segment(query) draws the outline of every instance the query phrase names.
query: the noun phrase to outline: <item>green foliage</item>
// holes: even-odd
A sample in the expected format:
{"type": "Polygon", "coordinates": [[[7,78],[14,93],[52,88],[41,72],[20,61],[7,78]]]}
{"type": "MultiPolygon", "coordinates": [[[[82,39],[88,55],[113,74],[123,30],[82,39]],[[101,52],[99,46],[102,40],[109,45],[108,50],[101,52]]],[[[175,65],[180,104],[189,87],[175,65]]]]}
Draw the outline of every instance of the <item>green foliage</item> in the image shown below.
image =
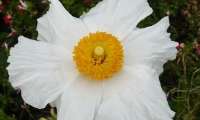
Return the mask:
{"type": "Polygon", "coordinates": [[[68,5],[73,5],[75,1],[76,0],[66,0],[62,2],[65,4],[68,5]]]}
{"type": "Polygon", "coordinates": [[[9,116],[6,115],[2,109],[0,109],[0,120],[17,120],[13,117],[9,116]]]}
{"type": "MultiPolygon", "coordinates": [[[[171,34],[171,39],[180,43],[184,43],[184,47],[180,47],[177,57],[175,61],[169,62],[164,66],[164,71],[160,77],[162,87],[165,92],[168,93],[168,101],[170,106],[176,113],[174,120],[199,120],[200,118],[200,57],[200,53],[197,52],[200,48],[200,0],[147,0],[154,11],[153,14],[148,17],[144,20],[139,23],[138,27],[142,28],[153,25],[166,15],[167,17],[167,11],[170,19],[170,26],[168,30],[171,34]]],[[[8,80],[8,75],[6,68],[8,65],[7,60],[9,53],[10,48],[17,43],[17,36],[22,35],[32,39],[37,39],[37,30],[36,32],[37,19],[46,13],[49,8],[49,2],[43,3],[42,4],[42,0],[35,1],[31,0],[25,0],[28,8],[21,13],[18,7],[21,3],[17,0],[11,0],[7,4],[7,0],[3,2],[3,6],[0,10],[0,42],[2,46],[0,48],[0,114],[0,120],[23,120],[24,117],[30,120],[34,119],[47,120],[56,120],[56,113],[51,109],[49,113],[49,106],[44,109],[40,110],[34,108],[30,106],[26,105],[21,97],[20,92],[17,88],[12,88],[8,80]],[[9,23],[5,23],[4,19],[9,13],[12,17],[9,23]],[[11,28],[17,31],[10,35],[12,36],[7,36],[12,32],[11,28]],[[4,43],[9,44],[6,48],[4,43]]],[[[88,11],[100,1],[98,0],[91,0],[91,2],[87,2],[84,0],[60,0],[65,7],[73,16],[78,17],[82,15],[83,13],[88,11]]]]}

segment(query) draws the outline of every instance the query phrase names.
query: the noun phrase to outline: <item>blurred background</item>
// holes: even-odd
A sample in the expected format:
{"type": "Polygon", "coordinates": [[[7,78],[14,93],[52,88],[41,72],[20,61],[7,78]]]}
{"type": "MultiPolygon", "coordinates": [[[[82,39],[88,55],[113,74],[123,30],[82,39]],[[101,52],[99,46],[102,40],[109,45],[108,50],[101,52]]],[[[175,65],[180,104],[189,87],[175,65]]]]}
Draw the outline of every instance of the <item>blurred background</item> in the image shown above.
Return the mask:
{"type": "MultiPolygon", "coordinates": [[[[175,120],[200,120],[200,0],[147,0],[154,11],[154,13],[139,23],[138,27],[141,28],[153,25],[165,16],[169,16],[170,22],[170,26],[168,30],[171,34],[171,39],[179,43],[177,47],[178,53],[176,60],[167,62],[164,67],[164,72],[160,76],[161,85],[166,94],[166,97],[172,110],[176,112],[175,120]]],[[[21,97],[20,88],[13,88],[8,81],[8,75],[6,68],[8,65],[7,60],[10,48],[14,46],[18,42],[17,39],[20,35],[33,39],[37,39],[37,33],[36,28],[37,22],[37,18],[41,17],[49,8],[49,2],[46,0],[0,0],[0,120],[56,120],[56,109],[48,106],[44,109],[39,110],[32,107],[25,103],[21,97]]],[[[73,16],[78,17],[84,12],[88,11],[97,4],[101,0],[60,0],[64,6],[73,16]]]]}

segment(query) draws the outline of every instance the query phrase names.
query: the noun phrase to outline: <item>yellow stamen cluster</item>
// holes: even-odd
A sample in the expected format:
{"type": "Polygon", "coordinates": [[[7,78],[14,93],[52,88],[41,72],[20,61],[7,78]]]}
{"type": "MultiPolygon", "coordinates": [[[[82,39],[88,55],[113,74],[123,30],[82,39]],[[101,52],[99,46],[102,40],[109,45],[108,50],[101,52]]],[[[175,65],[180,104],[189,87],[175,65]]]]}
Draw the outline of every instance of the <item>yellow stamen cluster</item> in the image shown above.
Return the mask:
{"type": "Polygon", "coordinates": [[[119,71],[122,67],[123,59],[124,57],[123,52],[123,48],[121,45],[120,41],[115,37],[110,34],[108,34],[105,32],[97,32],[95,33],[91,33],[87,36],[83,37],[79,42],[77,47],[75,45],[73,54],[74,54],[73,58],[76,63],[76,67],[78,68],[79,72],[83,74],[84,76],[88,76],[96,80],[104,80],[113,76],[114,73],[119,71]]]}

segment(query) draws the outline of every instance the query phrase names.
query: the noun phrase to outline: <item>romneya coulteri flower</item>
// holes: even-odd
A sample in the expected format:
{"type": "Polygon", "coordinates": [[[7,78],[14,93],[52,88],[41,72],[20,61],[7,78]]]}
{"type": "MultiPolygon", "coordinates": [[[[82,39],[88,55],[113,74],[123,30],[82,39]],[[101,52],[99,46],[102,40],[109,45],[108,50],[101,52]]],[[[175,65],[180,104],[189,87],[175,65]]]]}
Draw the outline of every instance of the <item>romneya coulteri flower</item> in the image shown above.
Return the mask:
{"type": "Polygon", "coordinates": [[[51,2],[49,11],[45,15],[38,19],[38,23],[37,27],[38,35],[37,41],[31,40],[22,36],[19,37],[19,43],[12,48],[8,60],[10,64],[7,69],[9,73],[9,79],[13,87],[19,87],[23,98],[25,102],[37,108],[43,108],[49,103],[53,106],[57,107],[58,120],[161,120],[172,119],[174,112],[170,109],[166,99],[166,96],[161,87],[158,77],[163,70],[163,64],[169,60],[175,59],[177,51],[175,47],[179,44],[170,40],[170,34],[166,32],[169,25],[168,17],[165,17],[156,24],[146,28],[136,28],[137,24],[153,12],[146,0],[104,0],[98,4],[87,13],[83,14],[80,18],[76,18],[69,14],[58,0],[48,0],[51,2]]]}

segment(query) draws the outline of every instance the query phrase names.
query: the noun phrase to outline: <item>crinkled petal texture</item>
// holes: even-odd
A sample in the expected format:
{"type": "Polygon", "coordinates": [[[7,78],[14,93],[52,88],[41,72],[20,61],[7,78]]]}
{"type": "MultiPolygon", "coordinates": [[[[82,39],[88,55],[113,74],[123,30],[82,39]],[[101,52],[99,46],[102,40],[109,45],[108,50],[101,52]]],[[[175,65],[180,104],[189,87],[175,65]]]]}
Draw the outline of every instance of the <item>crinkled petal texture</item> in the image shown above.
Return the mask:
{"type": "Polygon", "coordinates": [[[133,29],[135,29],[138,23],[143,19],[152,13],[152,10],[147,2],[147,0],[105,0],[99,3],[87,13],[82,15],[81,18],[86,24],[90,32],[102,31],[105,32],[110,33],[115,36],[118,37],[119,40],[123,40],[127,35],[131,33],[133,29]]]}
{"type": "Polygon", "coordinates": [[[103,99],[96,116],[95,120],[173,120],[171,119],[174,115],[174,112],[170,110],[165,95],[160,86],[160,84],[158,80],[157,81],[158,77],[153,75],[154,70],[147,66],[141,65],[136,65],[131,67],[125,66],[123,68],[120,72],[121,73],[114,75],[113,79],[105,81],[103,87],[103,99]]]}
{"type": "Polygon", "coordinates": [[[58,112],[58,120],[94,120],[98,111],[100,104],[102,100],[102,84],[104,84],[100,81],[96,81],[86,78],[88,77],[79,76],[73,83],[70,87],[68,87],[64,93],[56,100],[56,104],[58,112]]]}
{"type": "Polygon", "coordinates": [[[121,42],[124,47],[124,57],[125,55],[124,62],[124,66],[131,66],[139,64],[147,65],[148,66],[155,70],[157,75],[159,75],[163,70],[163,64],[167,62],[168,60],[172,60],[175,59],[177,51],[175,46],[179,45],[175,42],[171,41],[169,32],[168,34],[167,31],[168,26],[169,28],[169,18],[165,17],[156,24],[150,27],[135,30],[121,42]]]}
{"type": "Polygon", "coordinates": [[[71,51],[73,51],[74,46],[77,45],[78,41],[83,37],[88,35],[89,34],[88,29],[84,22],[80,19],[74,17],[69,14],[58,0],[50,0],[50,8],[49,10],[45,15],[38,19],[37,32],[38,30],[38,40],[55,44],[60,45],[66,48],[71,51]]]}
{"type": "Polygon", "coordinates": [[[166,100],[165,92],[163,92],[158,79],[158,76],[154,75],[154,70],[147,66],[143,65],[136,65],[131,67],[127,66],[124,66],[121,71],[112,78],[103,82],[97,81],[93,81],[85,77],[80,76],[75,80],[71,86],[67,88],[65,92],[56,100],[55,104],[58,110],[58,120],[171,120],[174,115],[174,111],[171,111],[166,100]]]}
{"type": "Polygon", "coordinates": [[[24,37],[19,37],[19,43],[15,47],[11,49],[10,54],[8,61],[10,64],[7,69],[9,74],[9,80],[13,87],[19,87],[22,92],[22,96],[25,102],[37,108],[43,108],[49,103],[55,100],[59,95],[65,91],[68,86],[80,75],[76,69],[75,63],[73,61],[71,52],[65,48],[61,46],[55,45],[48,43],[40,42],[28,39],[24,37]]]}

